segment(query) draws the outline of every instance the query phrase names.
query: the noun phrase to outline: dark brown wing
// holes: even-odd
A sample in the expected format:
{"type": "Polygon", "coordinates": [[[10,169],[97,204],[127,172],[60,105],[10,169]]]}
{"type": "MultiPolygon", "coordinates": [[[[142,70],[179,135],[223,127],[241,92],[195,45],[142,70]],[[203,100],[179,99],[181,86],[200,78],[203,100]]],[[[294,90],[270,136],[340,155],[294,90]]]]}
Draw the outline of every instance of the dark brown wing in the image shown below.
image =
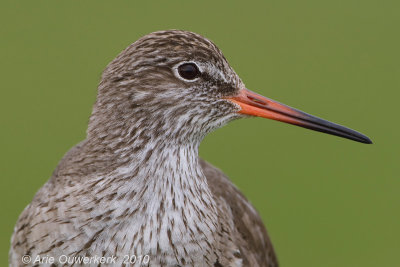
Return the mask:
{"type": "Polygon", "coordinates": [[[237,236],[234,237],[234,241],[240,250],[244,266],[277,267],[278,263],[273,247],[263,223],[258,213],[246,198],[220,170],[203,160],[199,160],[208,182],[210,188],[215,197],[216,201],[224,201],[229,207],[233,216],[233,223],[236,229],[237,236]]]}

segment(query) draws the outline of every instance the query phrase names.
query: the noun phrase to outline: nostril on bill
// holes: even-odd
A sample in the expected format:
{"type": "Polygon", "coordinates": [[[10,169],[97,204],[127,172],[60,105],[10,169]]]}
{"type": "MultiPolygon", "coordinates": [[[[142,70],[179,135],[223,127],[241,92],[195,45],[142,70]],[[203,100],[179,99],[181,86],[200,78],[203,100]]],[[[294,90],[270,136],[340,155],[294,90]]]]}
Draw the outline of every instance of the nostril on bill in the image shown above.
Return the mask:
{"type": "Polygon", "coordinates": [[[247,96],[248,99],[259,104],[263,105],[267,105],[268,103],[262,100],[252,96],[247,96]]]}

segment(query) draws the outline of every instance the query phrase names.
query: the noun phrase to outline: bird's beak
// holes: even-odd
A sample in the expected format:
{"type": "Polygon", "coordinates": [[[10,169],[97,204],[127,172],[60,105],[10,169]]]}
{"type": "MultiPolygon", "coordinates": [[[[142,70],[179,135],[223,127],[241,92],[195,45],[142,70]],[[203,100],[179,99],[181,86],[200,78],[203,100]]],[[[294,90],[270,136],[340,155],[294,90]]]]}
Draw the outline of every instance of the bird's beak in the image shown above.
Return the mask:
{"type": "Polygon", "coordinates": [[[239,105],[241,109],[239,113],[248,115],[261,117],[275,120],[295,125],[313,130],[330,134],[342,137],[366,144],[371,144],[372,142],[368,137],[358,132],[334,123],[322,119],[285,105],[255,93],[246,89],[241,89],[238,96],[227,98],[229,100],[239,105]]]}

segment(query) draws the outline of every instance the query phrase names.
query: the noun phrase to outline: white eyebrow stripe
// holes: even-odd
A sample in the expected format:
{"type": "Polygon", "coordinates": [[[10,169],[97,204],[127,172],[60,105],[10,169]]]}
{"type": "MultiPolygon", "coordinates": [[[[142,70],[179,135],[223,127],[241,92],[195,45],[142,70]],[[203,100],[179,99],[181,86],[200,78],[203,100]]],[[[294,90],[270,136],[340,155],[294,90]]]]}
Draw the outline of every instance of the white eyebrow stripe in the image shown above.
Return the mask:
{"type": "Polygon", "coordinates": [[[223,71],[215,66],[215,65],[208,63],[205,64],[205,65],[207,69],[210,76],[217,77],[221,79],[225,82],[228,83],[228,80],[225,75],[223,71]]]}

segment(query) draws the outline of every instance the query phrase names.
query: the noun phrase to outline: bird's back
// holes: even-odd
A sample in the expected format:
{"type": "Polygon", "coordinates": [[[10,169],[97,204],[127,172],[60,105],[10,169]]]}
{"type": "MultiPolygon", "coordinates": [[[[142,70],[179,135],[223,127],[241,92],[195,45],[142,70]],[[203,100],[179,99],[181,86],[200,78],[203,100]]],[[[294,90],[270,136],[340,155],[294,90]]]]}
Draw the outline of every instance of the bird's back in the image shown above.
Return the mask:
{"type": "Polygon", "coordinates": [[[206,161],[200,160],[201,165],[204,173],[207,178],[207,181],[218,205],[225,210],[225,214],[231,215],[226,219],[233,229],[234,232],[232,237],[236,246],[240,249],[240,253],[234,254],[243,261],[243,266],[247,266],[274,267],[278,266],[277,259],[273,247],[263,223],[258,213],[246,198],[229,179],[226,175],[206,161]]]}
{"type": "MultiPolygon", "coordinates": [[[[268,267],[278,266],[272,245],[260,217],[256,211],[243,195],[222,172],[205,161],[200,159],[200,164],[207,179],[208,184],[220,211],[220,220],[221,228],[220,232],[219,249],[220,260],[216,262],[214,266],[226,266],[222,263],[238,263],[237,266],[268,267]]],[[[64,190],[68,185],[63,183],[63,179],[58,179],[60,174],[66,172],[71,164],[82,160],[79,155],[85,143],[82,142],[70,150],[63,158],[54,172],[53,176],[39,191],[32,202],[22,213],[17,223],[14,231],[10,253],[10,266],[24,266],[20,258],[24,255],[34,255],[48,252],[55,253],[58,247],[66,249],[72,247],[74,251],[88,242],[83,242],[96,237],[87,236],[87,232],[78,233],[83,230],[74,226],[69,219],[67,213],[62,214],[64,221],[60,221],[60,207],[62,199],[54,200],[54,194],[64,190]],[[59,235],[66,232],[76,235],[81,235],[75,240],[84,240],[81,242],[76,243],[71,235],[61,240],[59,235]]],[[[59,251],[59,255],[68,251],[59,251]]]]}

